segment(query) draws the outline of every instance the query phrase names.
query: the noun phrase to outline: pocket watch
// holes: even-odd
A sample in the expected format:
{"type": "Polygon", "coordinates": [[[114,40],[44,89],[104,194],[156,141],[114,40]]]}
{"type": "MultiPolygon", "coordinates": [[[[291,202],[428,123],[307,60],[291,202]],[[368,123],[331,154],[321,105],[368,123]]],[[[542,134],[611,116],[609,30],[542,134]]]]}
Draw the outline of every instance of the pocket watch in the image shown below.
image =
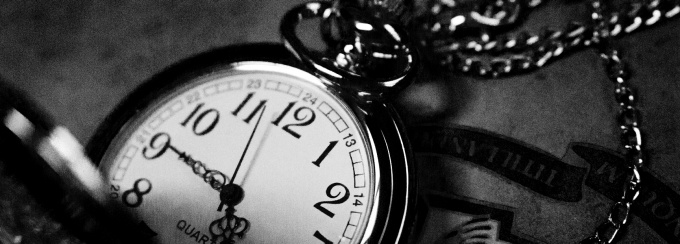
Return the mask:
{"type": "Polygon", "coordinates": [[[416,71],[417,55],[405,42],[407,36],[389,25],[345,9],[340,11],[328,2],[306,3],[290,11],[283,20],[282,29],[286,45],[261,43],[230,46],[206,52],[180,62],[156,75],[135,90],[109,115],[88,145],[89,156],[98,163],[107,184],[107,194],[135,219],[135,224],[153,243],[405,243],[413,219],[415,200],[415,179],[409,146],[395,110],[384,101],[386,97],[408,84],[416,71]],[[341,50],[331,58],[309,51],[296,34],[295,28],[302,21],[325,15],[343,14],[342,19],[365,29],[354,33],[354,39],[345,45],[338,39],[341,50]],[[361,48],[372,54],[371,63],[385,66],[392,61],[391,71],[377,74],[361,72],[368,64],[359,59],[361,48]],[[380,30],[395,43],[389,47],[374,45],[368,42],[380,30]]]}

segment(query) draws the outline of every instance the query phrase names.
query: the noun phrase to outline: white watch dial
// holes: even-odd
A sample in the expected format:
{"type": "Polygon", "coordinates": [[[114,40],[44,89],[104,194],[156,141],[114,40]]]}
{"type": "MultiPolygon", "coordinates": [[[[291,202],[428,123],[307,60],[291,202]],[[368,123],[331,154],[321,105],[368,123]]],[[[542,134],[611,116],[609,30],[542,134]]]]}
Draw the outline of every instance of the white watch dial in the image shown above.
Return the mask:
{"type": "Polygon", "coordinates": [[[111,186],[110,196],[120,203],[140,221],[140,226],[159,243],[229,243],[232,239],[236,243],[356,243],[362,239],[374,199],[375,172],[365,134],[356,117],[338,97],[325,90],[313,76],[291,67],[263,62],[243,62],[225,70],[198,77],[159,98],[127,123],[112,142],[100,165],[111,186]],[[232,200],[224,202],[221,193],[232,200]],[[233,189],[223,190],[232,182],[233,189]]]}

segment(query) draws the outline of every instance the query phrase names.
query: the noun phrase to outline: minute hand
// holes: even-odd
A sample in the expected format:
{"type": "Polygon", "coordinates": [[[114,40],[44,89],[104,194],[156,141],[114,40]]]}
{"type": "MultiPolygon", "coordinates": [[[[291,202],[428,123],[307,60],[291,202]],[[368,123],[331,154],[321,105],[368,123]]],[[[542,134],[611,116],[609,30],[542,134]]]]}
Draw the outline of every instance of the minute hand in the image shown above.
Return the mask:
{"type": "Polygon", "coordinates": [[[220,192],[220,204],[217,210],[220,211],[222,210],[224,205],[226,205],[231,208],[232,208],[241,202],[244,196],[244,192],[241,187],[233,183],[236,176],[241,166],[256,131],[266,108],[266,105],[262,110],[255,125],[247,142],[246,146],[236,167],[228,184],[223,186],[220,192]]]}
{"type": "Polygon", "coordinates": [[[233,183],[238,172],[241,166],[249,147],[263,115],[266,108],[266,106],[263,106],[262,110],[254,127],[247,142],[246,146],[242,154],[235,170],[230,180],[229,184],[233,184],[233,183]]]}

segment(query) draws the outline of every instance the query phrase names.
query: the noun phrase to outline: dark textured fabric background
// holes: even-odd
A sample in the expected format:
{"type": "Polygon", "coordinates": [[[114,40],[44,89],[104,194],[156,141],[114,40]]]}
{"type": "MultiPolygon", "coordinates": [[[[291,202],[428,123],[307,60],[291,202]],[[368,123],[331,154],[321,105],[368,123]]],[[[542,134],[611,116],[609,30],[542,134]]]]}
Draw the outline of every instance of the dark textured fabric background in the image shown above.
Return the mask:
{"type": "MultiPolygon", "coordinates": [[[[268,41],[279,42],[278,23],[285,11],[300,1],[261,0],[256,1],[213,0],[191,1],[178,0],[160,1],[28,1],[6,0],[0,2],[0,74],[26,93],[61,123],[70,129],[84,144],[102,120],[124,96],[142,82],[165,67],[183,58],[216,47],[237,43],[268,41]]],[[[593,50],[585,49],[529,74],[502,79],[484,80],[449,72],[427,72],[400,97],[397,104],[408,125],[431,123],[443,126],[468,126],[499,134],[522,142],[559,158],[566,154],[570,142],[588,142],[614,151],[620,148],[615,119],[618,108],[613,99],[613,85],[606,78],[600,61],[593,50]]],[[[423,181],[420,189],[445,194],[456,194],[504,206],[515,213],[512,233],[537,242],[552,243],[571,243],[588,235],[605,218],[611,201],[585,188],[582,201],[563,203],[537,194],[509,180],[454,158],[438,155],[420,155],[418,163],[423,181]]],[[[680,21],[676,20],[616,40],[633,72],[632,84],[639,92],[650,172],[676,192],[680,192],[680,62],[680,21]]],[[[581,2],[557,0],[548,2],[527,17],[526,29],[537,30],[542,26],[562,27],[568,20],[584,19],[585,13],[581,2]]],[[[25,230],[32,223],[18,223],[17,213],[31,207],[12,198],[23,193],[0,168],[0,210],[0,226],[13,233],[25,230]]],[[[657,243],[663,241],[655,231],[634,216],[622,243],[657,243]]],[[[672,229],[680,210],[674,212],[664,223],[672,229]]],[[[58,240],[48,224],[40,230],[58,240]]],[[[34,243],[42,243],[44,239],[33,239],[34,243]]]]}

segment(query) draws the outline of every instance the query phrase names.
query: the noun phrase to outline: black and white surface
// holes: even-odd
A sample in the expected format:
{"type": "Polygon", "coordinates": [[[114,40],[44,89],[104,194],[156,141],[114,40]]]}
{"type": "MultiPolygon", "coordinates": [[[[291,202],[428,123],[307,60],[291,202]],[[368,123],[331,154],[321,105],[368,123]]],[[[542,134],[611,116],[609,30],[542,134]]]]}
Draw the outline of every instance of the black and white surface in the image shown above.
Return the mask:
{"type": "MultiPolygon", "coordinates": [[[[421,78],[401,95],[397,103],[412,135],[412,143],[417,152],[422,197],[427,205],[422,208],[422,243],[455,243],[466,238],[483,236],[494,240],[487,243],[574,243],[586,237],[605,219],[613,198],[619,193],[620,156],[616,154],[620,146],[615,120],[618,107],[614,102],[613,85],[607,80],[599,58],[593,50],[585,49],[558,60],[535,72],[509,78],[485,80],[428,68],[421,78]],[[462,235],[480,229],[479,235],[462,235]]],[[[169,65],[194,54],[229,44],[279,40],[278,24],[285,11],[302,1],[206,1],[118,1],[96,2],[68,1],[3,1],[0,5],[0,75],[25,92],[83,142],[87,142],[103,119],[124,96],[142,82],[169,65]]],[[[615,40],[633,72],[632,84],[638,91],[648,160],[643,175],[645,184],[621,243],[675,243],[680,241],[680,146],[680,83],[680,21],[670,22],[615,40]]],[[[0,238],[20,236],[25,243],[59,243],[62,239],[73,240],[54,223],[37,213],[46,211],[32,203],[4,165],[0,164],[0,238]]],[[[557,27],[585,15],[581,2],[548,1],[527,17],[526,28],[536,30],[545,25],[557,27]]]]}

